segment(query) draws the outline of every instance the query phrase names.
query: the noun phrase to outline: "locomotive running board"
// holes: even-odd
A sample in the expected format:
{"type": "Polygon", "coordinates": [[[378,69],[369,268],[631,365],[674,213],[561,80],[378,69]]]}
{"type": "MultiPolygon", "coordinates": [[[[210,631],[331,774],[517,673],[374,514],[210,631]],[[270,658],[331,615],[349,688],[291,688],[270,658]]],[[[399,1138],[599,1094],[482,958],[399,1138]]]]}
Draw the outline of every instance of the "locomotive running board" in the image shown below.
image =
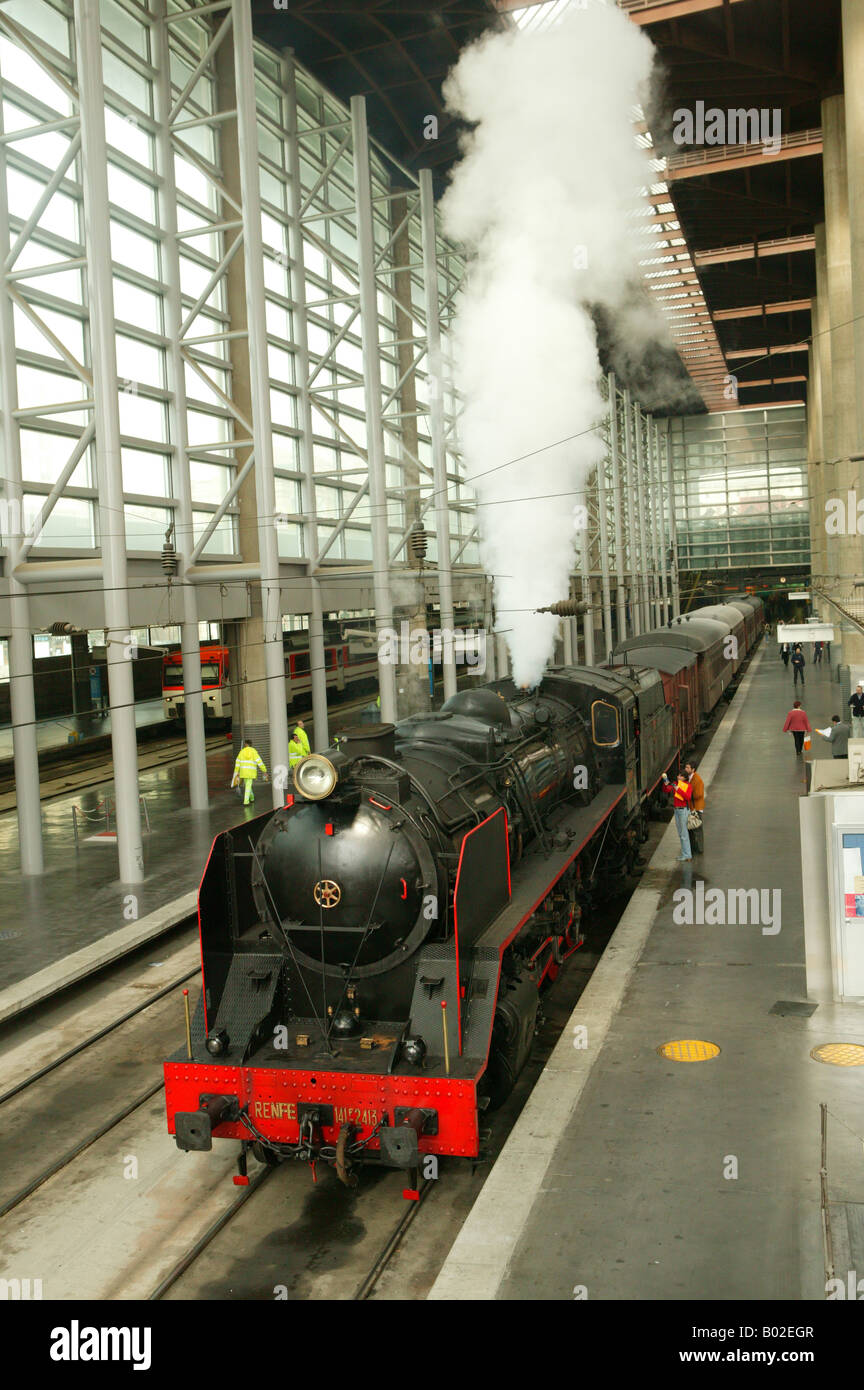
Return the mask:
{"type": "Polygon", "coordinates": [[[476,947],[504,950],[514,938],[524,923],[596,832],[605,823],[625,794],[624,784],[612,784],[603,788],[588,806],[573,809],[552,827],[553,835],[562,831],[573,832],[566,847],[544,855],[528,853],[524,859],[513,868],[511,901],[477,940],[476,947]]]}

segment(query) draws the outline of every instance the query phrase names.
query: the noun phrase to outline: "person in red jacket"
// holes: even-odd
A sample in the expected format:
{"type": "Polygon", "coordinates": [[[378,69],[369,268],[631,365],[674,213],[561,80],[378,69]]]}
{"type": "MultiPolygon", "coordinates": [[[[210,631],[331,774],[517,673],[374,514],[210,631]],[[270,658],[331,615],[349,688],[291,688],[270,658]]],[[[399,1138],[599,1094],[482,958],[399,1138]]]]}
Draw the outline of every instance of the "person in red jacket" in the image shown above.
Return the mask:
{"type": "Polygon", "coordinates": [[[663,775],[664,790],[673,794],[674,817],[682,851],[678,862],[688,861],[693,858],[687,823],[693,792],[689,777],[681,770],[674,784],[670,782],[665,773],[663,775]]]}
{"type": "Polygon", "coordinates": [[[812,732],[808,718],[799,701],[795,701],[792,708],[787,715],[783,728],[783,732],[792,732],[794,741],[796,757],[800,755],[803,749],[804,735],[812,732]]]}

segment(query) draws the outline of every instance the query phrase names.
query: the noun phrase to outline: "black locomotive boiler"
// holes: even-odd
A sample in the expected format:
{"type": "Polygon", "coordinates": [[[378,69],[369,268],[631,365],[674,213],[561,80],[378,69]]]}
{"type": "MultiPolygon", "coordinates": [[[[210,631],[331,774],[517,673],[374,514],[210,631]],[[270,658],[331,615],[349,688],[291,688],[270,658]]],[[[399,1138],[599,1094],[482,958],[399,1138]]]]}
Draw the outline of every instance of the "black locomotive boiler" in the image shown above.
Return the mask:
{"type": "Polygon", "coordinates": [[[314,754],[296,766],[286,805],[222,833],[213,844],[198,895],[204,994],[192,1024],[191,1043],[165,1063],[168,1126],[182,1149],[210,1149],[213,1136],[242,1140],[239,1181],[244,1181],[247,1149],[267,1163],[290,1157],[331,1162],[346,1183],[363,1162],[416,1170],[424,1153],[477,1157],[481,1149],[481,1113],[506,1095],[527,1058],[535,1029],[539,989],[581,943],[582,915],[632,867],[644,835],[647,804],[677,754],[678,721],[656,670],[552,669],[533,693],[517,690],[509,680],[457,693],[436,713],[345,732],[326,756],[314,754]]]}

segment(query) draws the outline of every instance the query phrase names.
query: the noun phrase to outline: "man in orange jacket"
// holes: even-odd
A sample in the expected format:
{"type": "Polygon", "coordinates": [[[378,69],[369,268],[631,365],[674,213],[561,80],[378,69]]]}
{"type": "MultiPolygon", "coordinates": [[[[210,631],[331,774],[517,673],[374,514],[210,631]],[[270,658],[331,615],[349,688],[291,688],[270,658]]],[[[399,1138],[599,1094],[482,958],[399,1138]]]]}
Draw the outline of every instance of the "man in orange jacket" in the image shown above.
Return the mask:
{"type": "Polygon", "coordinates": [[[808,718],[799,701],[795,701],[792,708],[787,715],[783,728],[783,732],[792,732],[795,748],[796,757],[802,753],[805,733],[812,733],[808,718]]]}
{"type": "Polygon", "coordinates": [[[664,772],[663,777],[664,789],[673,794],[673,802],[674,816],[682,851],[678,862],[684,862],[692,859],[692,853],[687,824],[689,809],[692,801],[693,789],[687,776],[683,771],[678,774],[675,784],[671,783],[664,772]]]}

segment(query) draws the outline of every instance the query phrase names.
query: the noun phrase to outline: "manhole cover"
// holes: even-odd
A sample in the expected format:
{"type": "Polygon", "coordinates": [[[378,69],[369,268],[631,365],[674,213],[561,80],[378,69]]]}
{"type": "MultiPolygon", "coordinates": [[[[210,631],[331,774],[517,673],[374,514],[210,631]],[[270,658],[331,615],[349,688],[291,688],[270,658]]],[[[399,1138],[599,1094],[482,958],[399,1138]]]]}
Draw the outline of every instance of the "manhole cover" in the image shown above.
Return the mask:
{"type": "Polygon", "coordinates": [[[814,1060],[822,1063],[840,1066],[864,1066],[864,1045],[860,1044],[840,1043],[824,1043],[811,1050],[810,1055],[814,1060]]]}
{"type": "Polygon", "coordinates": [[[657,1052],[666,1059],[678,1062],[699,1062],[711,1059],[719,1055],[721,1049],[714,1043],[702,1040],[686,1039],[671,1041],[663,1044],[657,1048],[657,1052]]]}

